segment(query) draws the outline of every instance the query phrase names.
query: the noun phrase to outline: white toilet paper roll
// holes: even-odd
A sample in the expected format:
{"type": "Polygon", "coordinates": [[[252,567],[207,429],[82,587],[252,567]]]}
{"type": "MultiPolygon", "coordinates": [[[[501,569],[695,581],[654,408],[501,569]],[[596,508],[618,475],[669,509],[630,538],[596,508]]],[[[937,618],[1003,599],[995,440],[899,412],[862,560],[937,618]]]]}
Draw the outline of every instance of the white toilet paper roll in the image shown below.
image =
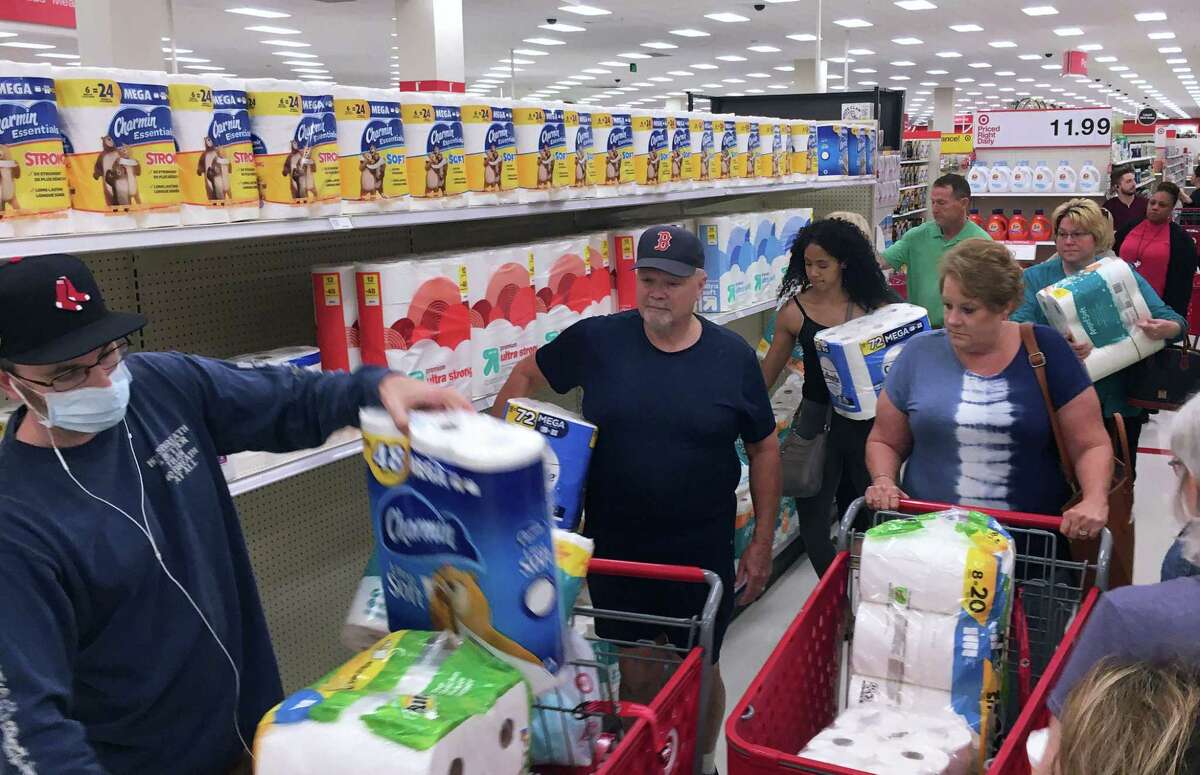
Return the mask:
{"type": "Polygon", "coordinates": [[[935,748],[910,744],[905,741],[895,743],[882,743],[875,751],[875,757],[889,774],[902,775],[944,775],[950,765],[950,758],[948,754],[935,748]]]}
{"type": "Polygon", "coordinates": [[[0,65],[0,76],[6,87],[0,95],[0,108],[5,118],[0,124],[0,238],[40,236],[70,232],[70,192],[59,122],[53,71],[49,64],[22,64],[3,61],[0,65]]]}
{"type": "Polygon", "coordinates": [[[227,158],[222,162],[220,151],[210,135],[214,112],[212,83],[200,75],[166,74],[176,144],[178,148],[176,155],[180,170],[183,203],[181,209],[181,222],[185,225],[220,223],[229,221],[229,215],[225,208],[227,191],[230,181],[227,158]]]}
{"type": "Polygon", "coordinates": [[[870,772],[879,772],[879,763],[875,755],[876,741],[866,736],[859,737],[844,735],[825,737],[820,736],[798,753],[800,757],[838,766],[870,772]]]}
{"type": "MultiPolygon", "coordinates": [[[[947,754],[950,760],[949,764],[945,771],[947,775],[965,775],[972,770],[976,757],[976,749],[974,738],[964,721],[956,727],[934,727],[921,729],[913,734],[907,742],[915,746],[934,748],[947,754]]],[[[923,721],[917,724],[923,727],[923,721]]]]}
{"type": "Polygon", "coordinates": [[[881,678],[851,674],[848,697],[849,704],[873,707],[894,706],[899,708],[923,712],[936,711],[952,708],[953,702],[950,692],[912,684],[906,684],[881,678]]]}
{"type": "Polygon", "coordinates": [[[952,685],[958,617],[901,608],[897,606],[864,602],[857,608],[852,649],[853,671],[858,674],[877,677],[949,691],[952,685]]]}
{"type": "Polygon", "coordinates": [[[1026,753],[1030,766],[1035,770],[1041,766],[1044,760],[1049,741],[1049,729],[1041,729],[1030,733],[1027,738],[1026,747],[1026,753]]]}
{"type": "Polygon", "coordinates": [[[227,178],[225,209],[230,221],[254,220],[260,218],[260,191],[255,164],[252,129],[248,109],[248,98],[242,81],[218,76],[206,79],[213,87],[213,121],[209,133],[219,152],[217,160],[222,178],[227,178]]]}

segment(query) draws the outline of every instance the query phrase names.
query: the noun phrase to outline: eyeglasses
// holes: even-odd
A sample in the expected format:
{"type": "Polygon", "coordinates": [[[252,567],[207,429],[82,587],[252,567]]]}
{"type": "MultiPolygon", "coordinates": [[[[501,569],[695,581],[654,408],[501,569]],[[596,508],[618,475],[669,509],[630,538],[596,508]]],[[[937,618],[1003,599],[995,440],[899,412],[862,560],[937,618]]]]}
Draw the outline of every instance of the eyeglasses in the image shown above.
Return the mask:
{"type": "Polygon", "coordinates": [[[130,342],[127,337],[110,346],[101,352],[93,363],[89,365],[78,365],[60,374],[50,381],[40,381],[16,375],[18,379],[28,383],[50,388],[55,392],[66,392],[78,388],[86,381],[91,370],[98,367],[104,370],[106,374],[112,373],[128,354],[130,342]]]}
{"type": "Polygon", "coordinates": [[[1055,234],[1057,238],[1065,241],[1069,240],[1079,242],[1088,237],[1094,236],[1089,232],[1069,232],[1059,231],[1055,234]]]}

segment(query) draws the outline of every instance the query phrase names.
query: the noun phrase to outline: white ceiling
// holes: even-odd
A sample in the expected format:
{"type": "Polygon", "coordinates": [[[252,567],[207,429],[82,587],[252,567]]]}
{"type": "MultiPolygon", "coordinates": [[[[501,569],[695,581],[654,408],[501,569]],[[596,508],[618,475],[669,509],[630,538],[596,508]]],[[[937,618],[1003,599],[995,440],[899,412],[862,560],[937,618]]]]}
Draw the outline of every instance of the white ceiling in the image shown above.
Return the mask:
{"type": "MultiPolygon", "coordinates": [[[[829,2],[823,6],[822,54],[827,60],[859,48],[873,53],[850,55],[851,63],[829,62],[830,88],[856,88],[907,88],[909,111],[918,116],[932,110],[932,84],[956,87],[960,108],[997,107],[1023,96],[1039,96],[1069,105],[1108,105],[1132,115],[1146,102],[1167,115],[1200,115],[1200,88],[1189,70],[1200,54],[1196,36],[1186,32],[1186,19],[1200,19],[1195,0],[1135,0],[1129,5],[1081,0],[1000,0],[999,7],[961,0],[928,0],[936,9],[908,11],[889,0],[863,0],[857,3],[829,2]],[[1064,49],[1099,46],[1088,52],[1091,82],[1062,78],[1057,67],[1064,49]],[[1029,16],[1020,9],[1052,2],[1056,15],[1029,16]],[[873,26],[847,30],[834,22],[849,18],[864,19],[873,26]],[[1164,21],[1138,22],[1135,13],[1165,12],[1164,21]],[[978,24],[983,31],[955,32],[950,25],[978,24]],[[1083,35],[1059,36],[1053,30],[1076,26],[1083,35]],[[1175,39],[1149,39],[1153,33],[1178,33],[1175,39]],[[917,38],[920,44],[900,45],[894,39],[917,38]],[[989,45],[1004,40],[1018,45],[1002,48],[989,45]],[[1180,52],[1159,53],[1163,47],[1180,47],[1180,52]],[[938,57],[938,53],[960,52],[957,58],[938,57]]],[[[634,101],[650,106],[686,92],[725,94],[791,92],[792,73],[778,69],[815,55],[815,43],[790,40],[787,35],[816,34],[817,0],[768,1],[761,12],[745,0],[587,0],[612,13],[587,17],[561,10],[568,0],[463,0],[468,85],[522,97],[554,86],[554,99],[613,105],[634,101]],[[514,49],[543,51],[545,56],[519,55],[515,82],[491,72],[514,49]],[[548,18],[585,28],[582,33],[538,29],[548,18]],[[717,12],[734,12],[749,20],[727,24],[704,17],[717,12]],[[669,32],[683,27],[708,32],[707,37],[682,37],[669,32]],[[563,46],[538,45],[523,41],[541,36],[565,42],[563,46]],[[637,75],[610,63],[638,63],[637,75]],[[652,49],[642,43],[665,42],[678,48],[652,49]],[[657,56],[635,60],[619,56],[631,52],[657,56]],[[750,51],[749,46],[772,46],[779,52],[750,51]],[[732,63],[716,58],[730,54],[747,59],[732,63]],[[587,78],[574,85],[556,86],[556,82],[587,78]],[[496,78],[500,84],[478,84],[483,78],[496,78]],[[718,69],[696,70],[696,63],[718,69]]],[[[196,64],[247,77],[296,77],[291,61],[320,62],[315,77],[362,85],[385,85],[393,76],[405,39],[393,20],[398,0],[174,0],[177,44],[189,56],[211,61],[196,64]],[[261,19],[224,12],[227,7],[247,5],[284,12],[289,18],[261,19]],[[283,48],[262,42],[282,39],[309,43],[293,50],[316,58],[276,56],[283,48]],[[247,31],[258,24],[301,31],[284,35],[247,31]]],[[[18,37],[0,39],[0,58],[68,63],[38,54],[76,54],[75,40],[61,31],[0,22],[0,31],[17,31],[18,37]],[[56,48],[39,50],[4,47],[5,42],[45,43],[56,48]]]]}

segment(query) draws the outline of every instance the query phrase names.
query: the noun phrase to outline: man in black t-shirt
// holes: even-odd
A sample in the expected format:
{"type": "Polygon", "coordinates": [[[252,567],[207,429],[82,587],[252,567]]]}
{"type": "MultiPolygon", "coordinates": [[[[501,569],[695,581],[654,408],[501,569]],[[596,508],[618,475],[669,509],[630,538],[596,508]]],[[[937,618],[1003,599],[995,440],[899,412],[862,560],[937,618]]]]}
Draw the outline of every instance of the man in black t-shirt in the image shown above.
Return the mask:
{"type": "MultiPolygon", "coordinates": [[[[518,365],[494,403],[499,414],[510,398],[530,395],[547,385],[558,393],[583,388],[583,415],[600,428],[587,482],[585,533],[596,541],[596,557],[703,567],[722,576],[724,594],[714,632],[713,687],[701,742],[706,773],[714,771],[713,753],[724,711],[725,693],[717,666],[721,642],[733,608],[735,587],[741,589],[739,603],[748,604],[760,595],[770,575],[772,542],[780,494],[780,460],[774,415],[755,353],[741,337],[693,314],[705,281],[703,248],[696,236],[675,226],[648,228],[637,244],[637,310],[579,321],[518,365]],[[741,471],[734,444],[741,436],[750,460],[751,489],[757,521],[754,537],[734,575],[735,492],[741,471]]],[[[685,618],[699,614],[706,591],[696,585],[637,581],[596,576],[588,579],[593,603],[597,608],[685,618]]],[[[686,633],[643,624],[597,620],[597,634],[612,640],[670,642],[687,647],[686,633]]]]}

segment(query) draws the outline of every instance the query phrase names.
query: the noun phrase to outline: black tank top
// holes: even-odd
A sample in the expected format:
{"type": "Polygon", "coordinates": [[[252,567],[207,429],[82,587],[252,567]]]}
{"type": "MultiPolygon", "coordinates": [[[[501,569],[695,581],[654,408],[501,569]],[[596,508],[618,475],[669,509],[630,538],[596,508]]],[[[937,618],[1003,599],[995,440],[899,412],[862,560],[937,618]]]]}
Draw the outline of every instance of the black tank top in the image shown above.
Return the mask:
{"type": "MultiPolygon", "coordinates": [[[[815,334],[829,327],[815,322],[808,314],[800,303],[797,295],[791,298],[803,314],[803,323],[797,337],[802,347],[805,376],[802,391],[803,399],[824,404],[830,403],[831,397],[825,382],[814,340],[815,334]]],[[[848,307],[847,320],[851,319],[849,311],[853,309],[852,302],[848,307]]]]}

